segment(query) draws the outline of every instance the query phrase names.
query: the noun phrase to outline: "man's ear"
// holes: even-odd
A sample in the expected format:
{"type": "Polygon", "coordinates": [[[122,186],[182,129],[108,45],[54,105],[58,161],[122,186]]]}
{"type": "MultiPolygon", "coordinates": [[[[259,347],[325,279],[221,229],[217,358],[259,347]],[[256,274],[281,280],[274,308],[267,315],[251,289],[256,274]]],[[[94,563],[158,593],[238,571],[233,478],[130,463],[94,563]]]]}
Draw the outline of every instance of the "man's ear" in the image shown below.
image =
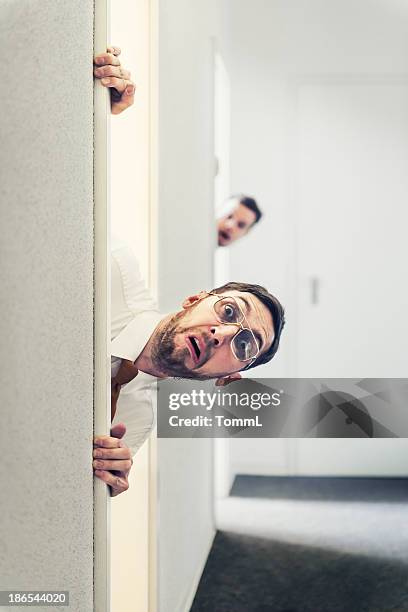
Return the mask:
{"type": "Polygon", "coordinates": [[[187,297],[183,302],[182,305],[183,309],[186,309],[190,307],[207,296],[207,293],[204,291],[199,292],[201,293],[191,296],[187,297]]]}
{"type": "Polygon", "coordinates": [[[228,376],[219,378],[216,381],[216,386],[225,386],[231,383],[240,379],[242,379],[242,376],[239,371],[228,376]]]}

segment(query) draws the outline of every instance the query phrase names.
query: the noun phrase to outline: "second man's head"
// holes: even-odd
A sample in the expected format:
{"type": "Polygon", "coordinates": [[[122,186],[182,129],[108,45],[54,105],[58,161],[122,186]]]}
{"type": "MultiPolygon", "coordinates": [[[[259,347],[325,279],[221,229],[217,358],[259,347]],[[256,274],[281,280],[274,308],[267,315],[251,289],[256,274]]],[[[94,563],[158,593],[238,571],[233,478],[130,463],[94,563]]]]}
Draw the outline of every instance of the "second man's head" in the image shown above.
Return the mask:
{"type": "Polygon", "coordinates": [[[218,246],[228,246],[240,238],[246,235],[251,228],[260,220],[262,214],[254,198],[243,195],[232,197],[233,206],[226,215],[217,220],[218,246]]]}

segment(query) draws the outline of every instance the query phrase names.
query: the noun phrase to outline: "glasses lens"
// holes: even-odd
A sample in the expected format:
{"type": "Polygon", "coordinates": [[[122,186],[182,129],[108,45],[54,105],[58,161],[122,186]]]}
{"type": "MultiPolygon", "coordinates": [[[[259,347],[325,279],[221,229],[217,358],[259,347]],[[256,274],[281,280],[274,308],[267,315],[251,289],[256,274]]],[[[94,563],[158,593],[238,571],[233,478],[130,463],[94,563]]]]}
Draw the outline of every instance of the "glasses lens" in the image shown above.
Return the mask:
{"type": "Polygon", "coordinates": [[[241,361],[246,361],[252,359],[257,356],[258,352],[258,346],[255,338],[253,334],[250,330],[244,329],[239,332],[234,338],[232,344],[233,351],[237,359],[241,361]]]}
{"type": "Polygon", "coordinates": [[[229,298],[225,297],[217,301],[214,306],[217,315],[221,322],[226,323],[232,323],[234,324],[241,323],[244,317],[237,303],[234,298],[229,298]]]}

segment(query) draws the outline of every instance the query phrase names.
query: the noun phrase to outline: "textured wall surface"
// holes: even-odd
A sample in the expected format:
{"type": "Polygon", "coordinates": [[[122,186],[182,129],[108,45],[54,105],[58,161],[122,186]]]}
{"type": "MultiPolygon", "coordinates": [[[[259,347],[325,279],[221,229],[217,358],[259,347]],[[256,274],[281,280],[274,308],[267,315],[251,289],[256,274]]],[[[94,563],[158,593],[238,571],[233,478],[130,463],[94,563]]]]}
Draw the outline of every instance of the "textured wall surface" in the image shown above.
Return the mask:
{"type": "Polygon", "coordinates": [[[89,0],[3,0],[0,5],[0,35],[2,50],[0,185],[1,203],[0,210],[1,244],[0,249],[1,421],[0,436],[1,459],[0,468],[0,589],[62,589],[71,591],[70,610],[89,612],[93,605],[92,511],[93,501],[91,461],[93,409],[93,220],[93,123],[92,73],[93,3],[89,0]]]}

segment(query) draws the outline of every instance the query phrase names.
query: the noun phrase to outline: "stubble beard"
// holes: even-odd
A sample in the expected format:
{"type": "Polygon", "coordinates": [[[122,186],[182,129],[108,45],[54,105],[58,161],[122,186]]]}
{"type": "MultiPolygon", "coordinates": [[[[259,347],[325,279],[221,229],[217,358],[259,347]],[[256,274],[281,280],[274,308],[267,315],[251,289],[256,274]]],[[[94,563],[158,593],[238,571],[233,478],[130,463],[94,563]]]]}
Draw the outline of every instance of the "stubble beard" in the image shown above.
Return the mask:
{"type": "Polygon", "coordinates": [[[200,374],[188,368],[184,365],[185,361],[190,354],[188,347],[177,349],[175,345],[175,338],[177,333],[191,332],[191,328],[185,328],[180,325],[187,312],[182,311],[173,316],[162,329],[158,330],[153,342],[151,355],[152,361],[155,367],[164,374],[171,377],[192,379],[199,380],[210,380],[215,376],[200,374]]]}

